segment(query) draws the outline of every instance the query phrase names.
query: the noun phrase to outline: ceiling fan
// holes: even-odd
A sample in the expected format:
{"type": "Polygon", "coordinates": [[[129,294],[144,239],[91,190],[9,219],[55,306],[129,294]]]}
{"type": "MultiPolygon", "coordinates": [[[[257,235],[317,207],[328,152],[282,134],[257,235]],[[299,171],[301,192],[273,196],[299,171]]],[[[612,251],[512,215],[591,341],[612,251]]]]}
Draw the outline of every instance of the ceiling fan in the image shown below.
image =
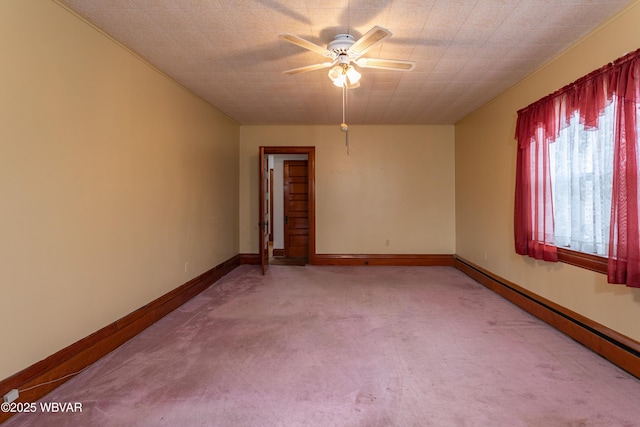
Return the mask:
{"type": "Polygon", "coordinates": [[[284,71],[285,74],[294,74],[312,71],[330,67],[329,76],[336,86],[351,88],[359,86],[360,73],[352,65],[356,65],[363,68],[371,68],[388,70],[411,71],[415,66],[415,62],[403,60],[397,60],[362,57],[365,53],[382,40],[392,35],[391,31],[379,26],[375,26],[357,40],[350,34],[337,34],[332,41],[328,43],[327,49],[298,36],[288,33],[281,34],[279,37],[291,43],[327,57],[329,61],[284,71]]]}
{"type": "Polygon", "coordinates": [[[361,75],[353,65],[361,67],[388,70],[411,71],[416,66],[414,61],[373,58],[361,57],[375,45],[393,34],[388,30],[379,26],[375,26],[357,40],[350,34],[337,34],[331,42],[324,48],[314,43],[295,35],[288,33],[281,34],[279,37],[291,43],[327,57],[329,61],[301,67],[284,71],[285,74],[295,74],[330,68],[328,75],[335,85],[342,88],[342,121],[340,128],[345,134],[345,141],[348,155],[349,151],[348,127],[346,120],[347,95],[345,90],[359,87],[361,75]]]}

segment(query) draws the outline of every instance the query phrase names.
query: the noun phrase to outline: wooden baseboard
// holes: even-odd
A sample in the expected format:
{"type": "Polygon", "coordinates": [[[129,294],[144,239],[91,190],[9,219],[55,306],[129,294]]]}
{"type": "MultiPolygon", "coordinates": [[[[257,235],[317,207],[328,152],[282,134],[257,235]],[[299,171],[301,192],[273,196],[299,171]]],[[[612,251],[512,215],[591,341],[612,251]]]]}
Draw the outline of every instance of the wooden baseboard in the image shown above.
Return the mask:
{"type": "Polygon", "coordinates": [[[362,254],[347,255],[331,254],[317,254],[315,260],[315,265],[326,265],[359,266],[365,265],[374,266],[453,266],[455,262],[455,256],[444,254],[395,254],[372,254],[368,255],[362,254]]]}
{"type": "Polygon", "coordinates": [[[492,290],[516,305],[562,332],[636,377],[640,378],[640,343],[553,302],[504,279],[460,257],[456,257],[455,267],[486,287],[492,290]]]}
{"type": "MultiPolygon", "coordinates": [[[[131,313],[105,327],[46,358],[5,379],[0,382],[0,391],[7,392],[13,389],[22,390],[52,381],[52,383],[36,387],[30,390],[20,391],[18,402],[34,402],[62,384],[78,372],[95,362],[198,294],[240,265],[241,257],[237,255],[131,313]],[[71,377],[60,379],[70,374],[71,377]]],[[[13,414],[0,412],[0,424],[13,414]]]]}
{"type": "MultiPolygon", "coordinates": [[[[359,266],[367,265],[374,266],[454,266],[456,256],[447,254],[372,254],[368,255],[364,254],[315,254],[315,261],[309,260],[311,265],[326,265],[359,266]]],[[[259,254],[240,254],[240,264],[260,265],[260,258],[259,254]]]]}
{"type": "Polygon", "coordinates": [[[261,264],[260,255],[258,254],[240,254],[239,257],[241,266],[242,265],[259,265],[261,264]]]}

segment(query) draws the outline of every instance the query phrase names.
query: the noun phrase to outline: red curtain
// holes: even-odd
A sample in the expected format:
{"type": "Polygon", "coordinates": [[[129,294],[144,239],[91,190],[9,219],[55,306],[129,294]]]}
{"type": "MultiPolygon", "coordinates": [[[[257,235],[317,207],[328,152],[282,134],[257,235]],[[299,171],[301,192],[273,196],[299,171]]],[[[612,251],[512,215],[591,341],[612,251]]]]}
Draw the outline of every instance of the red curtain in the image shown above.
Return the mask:
{"type": "Polygon", "coordinates": [[[609,283],[625,283],[629,286],[640,287],[640,240],[638,202],[638,126],[637,119],[640,106],[640,49],[597,70],[552,94],[519,111],[516,128],[516,138],[518,142],[514,232],[516,253],[550,261],[557,261],[557,251],[554,241],[552,192],[550,178],[549,145],[558,137],[561,130],[569,125],[571,117],[577,112],[586,129],[597,129],[599,117],[605,107],[614,102],[616,107],[615,156],[608,271],[609,283]]]}
{"type": "MultiPolygon", "coordinates": [[[[558,261],[556,246],[553,244],[554,238],[553,210],[550,167],[548,143],[537,143],[537,140],[533,140],[528,144],[519,144],[517,163],[515,210],[515,233],[516,253],[547,261],[558,261]]],[[[544,140],[543,129],[535,135],[544,140]]]]}
{"type": "Polygon", "coordinates": [[[634,59],[620,63],[612,77],[612,85],[615,89],[616,114],[613,190],[608,269],[608,282],[613,283],[625,283],[629,286],[640,287],[640,240],[638,202],[638,112],[640,108],[640,60],[636,54],[634,59]]]}

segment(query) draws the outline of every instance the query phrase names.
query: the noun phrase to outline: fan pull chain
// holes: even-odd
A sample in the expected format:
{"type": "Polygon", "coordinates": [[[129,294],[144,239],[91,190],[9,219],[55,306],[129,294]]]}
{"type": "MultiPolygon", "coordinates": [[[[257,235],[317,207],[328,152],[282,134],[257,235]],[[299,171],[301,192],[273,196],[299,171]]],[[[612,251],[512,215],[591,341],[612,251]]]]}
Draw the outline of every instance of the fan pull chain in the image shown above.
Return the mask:
{"type": "Polygon", "coordinates": [[[345,124],[346,124],[346,115],[345,111],[346,107],[346,85],[343,84],[342,87],[342,113],[343,111],[342,118],[342,123],[345,124]]]}
{"type": "Polygon", "coordinates": [[[341,128],[345,133],[345,142],[347,154],[350,155],[349,148],[348,126],[346,123],[346,116],[347,96],[347,92],[346,83],[342,86],[343,114],[341,128]]]}

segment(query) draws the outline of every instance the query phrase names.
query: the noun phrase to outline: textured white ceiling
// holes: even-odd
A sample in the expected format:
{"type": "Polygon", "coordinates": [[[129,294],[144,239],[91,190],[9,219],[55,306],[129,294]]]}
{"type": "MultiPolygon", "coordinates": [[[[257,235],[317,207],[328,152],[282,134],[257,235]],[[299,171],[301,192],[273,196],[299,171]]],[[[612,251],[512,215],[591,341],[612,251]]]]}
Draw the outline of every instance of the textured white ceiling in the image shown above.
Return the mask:
{"type": "Polygon", "coordinates": [[[364,69],[360,87],[349,91],[347,121],[351,124],[452,124],[501,93],[608,19],[633,1],[621,0],[59,0],[155,66],[241,124],[336,124],[342,120],[342,91],[330,83],[326,69],[286,76],[281,71],[325,61],[324,57],[279,39],[278,34],[289,32],[324,46],[338,33],[350,33],[357,38],[377,24],[394,33],[363,56],[416,61],[416,68],[410,72],[364,69]]]}

